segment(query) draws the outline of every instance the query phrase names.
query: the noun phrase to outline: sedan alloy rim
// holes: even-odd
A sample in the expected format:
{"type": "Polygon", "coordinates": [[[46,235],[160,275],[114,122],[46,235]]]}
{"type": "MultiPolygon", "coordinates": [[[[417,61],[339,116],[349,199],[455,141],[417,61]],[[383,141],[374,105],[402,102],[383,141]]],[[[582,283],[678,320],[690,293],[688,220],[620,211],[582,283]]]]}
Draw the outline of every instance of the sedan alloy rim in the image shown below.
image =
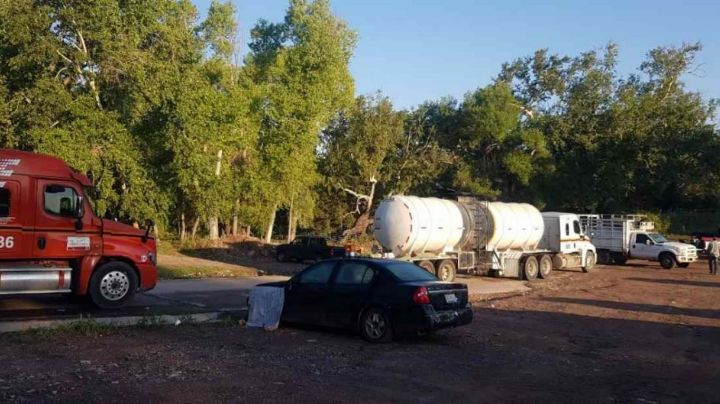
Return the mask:
{"type": "Polygon", "coordinates": [[[386,327],[385,321],[383,317],[380,313],[373,313],[369,316],[368,316],[365,322],[365,330],[368,335],[369,336],[374,339],[378,339],[384,335],[386,327]]]}

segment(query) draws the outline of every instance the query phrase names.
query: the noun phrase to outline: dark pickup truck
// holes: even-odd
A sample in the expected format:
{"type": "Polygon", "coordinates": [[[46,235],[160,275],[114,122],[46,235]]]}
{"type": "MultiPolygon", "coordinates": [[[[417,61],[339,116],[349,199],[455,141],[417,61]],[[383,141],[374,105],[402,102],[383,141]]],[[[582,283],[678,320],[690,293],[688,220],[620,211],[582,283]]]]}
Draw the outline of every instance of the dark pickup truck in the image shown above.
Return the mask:
{"type": "Polygon", "coordinates": [[[297,261],[302,262],[306,260],[317,260],[334,257],[343,257],[345,254],[345,249],[341,247],[337,247],[329,246],[326,239],[322,237],[301,236],[296,238],[293,242],[286,244],[280,245],[276,247],[276,256],[277,260],[282,262],[289,261],[297,261]]]}

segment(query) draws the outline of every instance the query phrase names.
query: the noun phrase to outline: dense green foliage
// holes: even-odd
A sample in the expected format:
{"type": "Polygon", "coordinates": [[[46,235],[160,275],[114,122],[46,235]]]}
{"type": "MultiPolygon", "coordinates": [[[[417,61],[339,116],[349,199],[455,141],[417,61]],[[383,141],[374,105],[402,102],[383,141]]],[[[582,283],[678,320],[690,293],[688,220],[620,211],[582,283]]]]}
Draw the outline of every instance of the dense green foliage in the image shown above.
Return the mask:
{"type": "Polygon", "coordinates": [[[681,78],[693,69],[699,43],[651,50],[635,75],[623,77],[615,71],[619,52],[615,45],[573,57],[550,54],[546,49],[503,65],[491,85],[468,92],[462,100],[444,98],[424,103],[411,110],[397,110],[382,94],[356,97],[348,66],[356,41],[355,33],[331,13],[327,0],[291,0],[284,20],[276,23],[260,20],[252,31],[248,54],[240,62],[233,4],[213,1],[203,21],[189,0],[18,0],[0,3],[0,146],[56,154],[95,180],[98,214],[125,220],[155,219],[168,232],[217,235],[219,227],[234,232],[241,225],[263,234],[293,237],[298,226],[333,235],[369,219],[377,200],[394,193],[446,196],[461,192],[492,199],[528,201],[544,208],[612,212],[629,211],[670,212],[680,209],[720,209],[720,137],[714,123],[715,103],[685,89],[681,78]]]}

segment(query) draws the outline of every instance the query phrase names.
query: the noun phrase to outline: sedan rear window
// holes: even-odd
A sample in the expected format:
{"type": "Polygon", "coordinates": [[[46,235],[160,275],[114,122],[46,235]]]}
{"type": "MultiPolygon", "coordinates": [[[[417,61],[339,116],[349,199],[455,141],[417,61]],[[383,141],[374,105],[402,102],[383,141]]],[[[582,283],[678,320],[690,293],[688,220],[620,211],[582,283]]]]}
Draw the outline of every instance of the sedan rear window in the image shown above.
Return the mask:
{"type": "Polygon", "coordinates": [[[384,265],[391,273],[401,281],[437,281],[438,279],[432,274],[416,265],[409,263],[398,263],[394,262],[385,264],[384,265]]]}
{"type": "Polygon", "coordinates": [[[299,276],[299,282],[302,284],[323,284],[327,283],[331,275],[335,265],[337,261],[325,261],[314,265],[308,268],[302,272],[299,276]]]}

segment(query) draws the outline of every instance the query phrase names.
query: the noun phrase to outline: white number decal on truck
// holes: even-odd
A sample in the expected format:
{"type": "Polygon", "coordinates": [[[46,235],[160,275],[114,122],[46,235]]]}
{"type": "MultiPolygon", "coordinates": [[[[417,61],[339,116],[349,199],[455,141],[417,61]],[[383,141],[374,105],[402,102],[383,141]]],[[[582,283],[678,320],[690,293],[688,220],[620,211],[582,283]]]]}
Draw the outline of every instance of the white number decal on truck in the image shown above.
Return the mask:
{"type": "Polygon", "coordinates": [[[0,249],[6,248],[11,250],[14,246],[14,237],[12,236],[4,237],[6,236],[0,236],[0,249]]]}

